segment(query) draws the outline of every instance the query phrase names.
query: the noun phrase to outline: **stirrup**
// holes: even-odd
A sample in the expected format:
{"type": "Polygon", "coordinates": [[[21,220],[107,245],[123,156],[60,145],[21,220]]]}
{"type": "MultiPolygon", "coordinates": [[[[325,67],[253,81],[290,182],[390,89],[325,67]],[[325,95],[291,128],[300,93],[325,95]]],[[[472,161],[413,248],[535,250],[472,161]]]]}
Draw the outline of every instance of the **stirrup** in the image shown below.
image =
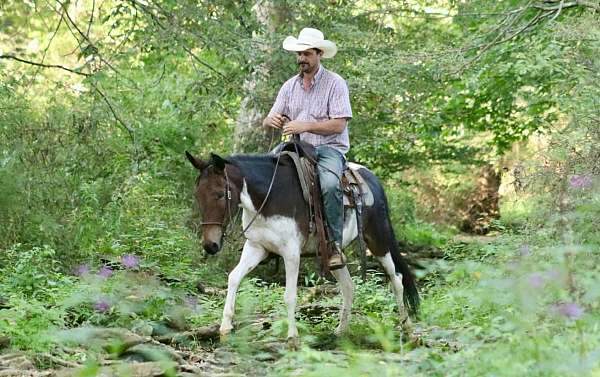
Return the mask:
{"type": "Polygon", "coordinates": [[[345,267],[346,263],[346,258],[342,251],[338,252],[340,253],[333,254],[330,258],[328,262],[328,265],[330,270],[336,270],[345,267]]]}

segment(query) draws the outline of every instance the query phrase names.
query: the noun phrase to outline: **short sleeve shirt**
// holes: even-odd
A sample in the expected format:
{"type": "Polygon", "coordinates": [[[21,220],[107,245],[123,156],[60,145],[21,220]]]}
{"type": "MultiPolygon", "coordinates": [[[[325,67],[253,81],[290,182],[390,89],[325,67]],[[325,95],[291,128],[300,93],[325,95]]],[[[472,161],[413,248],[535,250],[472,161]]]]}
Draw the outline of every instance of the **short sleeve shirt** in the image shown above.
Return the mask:
{"type": "MultiPolygon", "coordinates": [[[[307,91],[303,88],[301,75],[296,75],[284,83],[279,92],[276,100],[268,116],[272,116],[276,113],[284,114],[292,120],[315,122],[320,122],[338,118],[345,118],[349,120],[352,116],[348,87],[344,79],[337,74],[326,69],[321,65],[313,80],[311,87],[307,91]]],[[[300,133],[300,139],[314,146],[329,145],[344,154],[349,150],[349,139],[348,128],[347,125],[341,133],[329,135],[320,135],[308,132],[300,133]]]]}

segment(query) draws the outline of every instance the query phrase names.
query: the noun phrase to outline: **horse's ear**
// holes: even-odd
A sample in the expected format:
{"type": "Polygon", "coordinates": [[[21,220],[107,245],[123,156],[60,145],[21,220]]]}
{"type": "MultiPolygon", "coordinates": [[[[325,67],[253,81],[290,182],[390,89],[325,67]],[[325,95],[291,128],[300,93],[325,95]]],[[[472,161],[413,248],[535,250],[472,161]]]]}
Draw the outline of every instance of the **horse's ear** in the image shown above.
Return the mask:
{"type": "Polygon", "coordinates": [[[208,163],[203,161],[198,158],[195,157],[187,151],[185,151],[186,157],[195,168],[201,171],[205,169],[208,165],[208,163]]]}
{"type": "Polygon", "coordinates": [[[225,159],[223,158],[218,155],[211,153],[211,156],[210,163],[218,169],[220,170],[224,170],[227,163],[230,163],[225,159]]]}

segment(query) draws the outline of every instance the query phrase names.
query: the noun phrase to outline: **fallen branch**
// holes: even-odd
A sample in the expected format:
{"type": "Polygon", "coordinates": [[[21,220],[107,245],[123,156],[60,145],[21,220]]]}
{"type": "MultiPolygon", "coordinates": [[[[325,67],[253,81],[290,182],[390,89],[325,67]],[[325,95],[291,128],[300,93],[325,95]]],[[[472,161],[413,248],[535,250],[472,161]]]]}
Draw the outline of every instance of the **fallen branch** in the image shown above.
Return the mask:
{"type": "Polygon", "coordinates": [[[54,371],[48,371],[40,372],[33,370],[28,371],[24,371],[20,369],[16,369],[10,368],[11,369],[0,370],[0,377],[39,377],[54,376],[54,371]]]}
{"type": "Polygon", "coordinates": [[[165,335],[154,338],[159,342],[165,344],[178,344],[191,339],[198,340],[208,340],[217,339],[219,336],[219,327],[218,323],[213,325],[204,327],[189,331],[182,332],[165,335]]]}
{"type": "Polygon", "coordinates": [[[63,359],[48,353],[43,353],[45,354],[36,355],[37,360],[38,359],[42,359],[47,360],[54,364],[65,367],[73,368],[77,368],[81,367],[81,364],[63,359]]]}
{"type": "Polygon", "coordinates": [[[8,347],[10,344],[10,338],[5,336],[0,336],[0,349],[8,347]]]}
{"type": "Polygon", "coordinates": [[[35,371],[36,373],[35,367],[33,363],[23,352],[17,352],[0,356],[0,376],[32,376],[35,371]],[[16,370],[19,373],[15,373],[16,370]]]}
{"type": "MultiPolygon", "coordinates": [[[[153,377],[164,376],[168,366],[161,362],[153,361],[151,362],[125,363],[117,363],[101,367],[94,375],[101,376],[121,376],[125,375],[135,377],[153,377]]],[[[66,370],[65,373],[59,373],[58,376],[63,377],[80,375],[78,374],[73,374],[74,371],[66,370]]]]}

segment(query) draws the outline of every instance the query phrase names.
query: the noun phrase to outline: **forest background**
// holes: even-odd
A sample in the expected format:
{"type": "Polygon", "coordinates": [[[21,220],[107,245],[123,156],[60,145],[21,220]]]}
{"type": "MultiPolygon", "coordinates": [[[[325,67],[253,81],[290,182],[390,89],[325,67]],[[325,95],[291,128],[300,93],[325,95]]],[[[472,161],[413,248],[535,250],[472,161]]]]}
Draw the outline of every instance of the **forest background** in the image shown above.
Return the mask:
{"type": "MultiPolygon", "coordinates": [[[[17,352],[33,373],[52,373],[61,367],[91,376],[118,359],[135,374],[130,347],[116,347],[114,336],[96,336],[107,328],[125,328],[134,336],[156,336],[208,326],[218,321],[223,301],[220,291],[239,254],[239,239],[214,258],[204,256],[198,238],[198,216],[192,196],[195,172],[183,156],[186,149],[198,155],[267,152],[281,136],[259,126],[283,82],[297,71],[294,55],[281,50],[281,40],[307,26],[317,27],[339,46],[338,56],[322,63],[348,80],[353,110],[349,159],[371,167],[385,183],[399,241],[415,265],[424,307],[413,338],[399,332],[392,296],[375,264],[366,283],[357,279],[356,314],[347,337],[332,340],[338,296],[317,296],[314,289],[331,283],[319,278],[311,261],[303,262],[300,321],[303,343],[298,351],[272,346],[283,339],[281,271],[274,265],[261,266],[241,288],[239,332],[227,343],[191,337],[175,349],[146,345],[143,360],[159,362],[161,373],[176,374],[186,369],[212,376],[221,370],[250,374],[329,375],[340,372],[380,376],[382,364],[389,375],[596,375],[600,372],[598,252],[600,145],[600,3],[580,0],[297,1],[85,0],[2,0],[0,6],[0,346],[0,369],[19,369],[9,362],[17,352]],[[186,368],[170,352],[183,354],[186,368]],[[247,364],[249,356],[264,361],[247,364]]],[[[358,258],[351,252],[353,270],[358,271],[358,258]]]]}

